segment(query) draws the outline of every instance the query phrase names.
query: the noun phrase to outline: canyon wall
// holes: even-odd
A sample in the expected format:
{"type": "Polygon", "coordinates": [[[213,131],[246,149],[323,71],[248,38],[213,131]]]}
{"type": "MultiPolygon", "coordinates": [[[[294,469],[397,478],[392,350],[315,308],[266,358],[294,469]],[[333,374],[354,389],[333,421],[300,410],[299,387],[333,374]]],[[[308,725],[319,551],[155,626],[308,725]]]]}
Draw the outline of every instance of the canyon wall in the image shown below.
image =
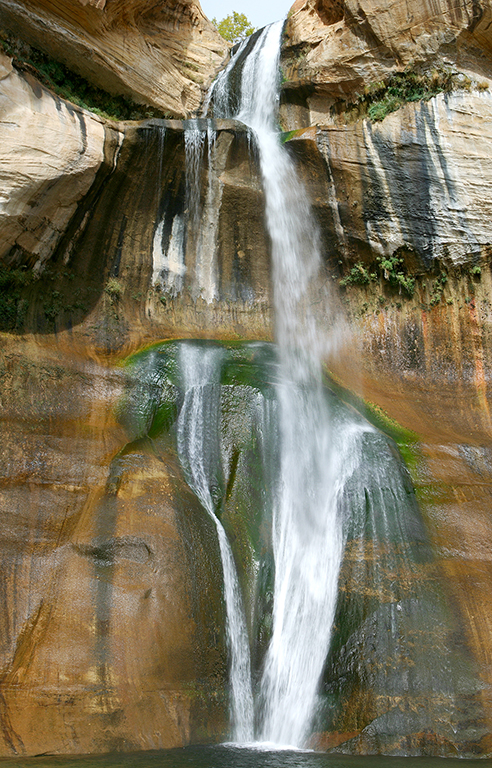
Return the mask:
{"type": "Polygon", "coordinates": [[[111,93],[127,95],[138,103],[152,106],[178,117],[187,117],[199,108],[203,94],[228,52],[228,44],[204,15],[199,4],[188,0],[160,3],[153,0],[125,2],[118,0],[79,0],[75,2],[55,0],[19,2],[15,0],[3,0],[0,9],[0,25],[84,77],[92,83],[111,93]]]}
{"type": "Polygon", "coordinates": [[[491,76],[491,6],[487,0],[459,0],[455,2],[418,0],[410,3],[375,0],[297,0],[292,7],[287,21],[283,57],[284,79],[283,88],[289,99],[309,112],[306,124],[328,121],[331,107],[338,102],[350,102],[392,74],[406,69],[455,68],[465,74],[491,76]]]}
{"type": "MultiPolygon", "coordinates": [[[[2,200],[0,215],[0,299],[3,455],[0,489],[4,567],[0,698],[1,754],[152,749],[221,738],[227,731],[227,663],[219,559],[213,527],[185,482],[171,445],[129,435],[119,411],[132,372],[125,362],[134,351],[163,338],[270,339],[274,336],[269,255],[260,173],[244,127],[231,121],[181,123],[177,120],[112,123],[61,100],[2,56],[0,113],[2,200]],[[199,148],[198,200],[190,195],[190,145],[199,148]],[[197,209],[206,225],[199,237],[194,216],[197,209]]],[[[315,298],[322,321],[324,302],[338,302],[344,343],[327,363],[339,387],[373,404],[384,429],[398,436],[408,461],[434,559],[421,571],[370,546],[348,548],[341,579],[341,607],[349,592],[367,614],[418,594],[420,574],[451,612],[441,634],[430,639],[428,661],[436,651],[466,670],[439,702],[427,690],[410,691],[388,673],[383,685],[365,656],[346,687],[341,662],[365,635],[362,624],[346,628],[323,680],[326,691],[338,690],[341,704],[317,727],[316,745],[356,753],[488,755],[492,751],[490,493],[491,259],[491,111],[489,3],[413,4],[410,18],[405,4],[313,2],[294,4],[287,26],[282,103],[283,129],[319,221],[325,256],[315,298]],[[451,68],[463,87],[403,106],[377,123],[367,119],[361,99],[373,84],[409,67],[451,68]],[[367,586],[376,573],[378,589],[367,586]]],[[[187,62],[203,67],[204,83],[226,52],[204,21],[202,38],[214,40],[210,57],[187,38],[201,14],[197,6],[135,7],[126,5],[29,3],[21,16],[9,0],[2,4],[0,19],[36,45],[47,28],[46,49],[104,86],[182,116],[198,108],[202,85],[183,77],[187,62]],[[169,79],[153,83],[136,47],[129,65],[122,29],[140,34],[173,29],[178,40],[172,67],[155,58],[153,65],[169,79]]]]}

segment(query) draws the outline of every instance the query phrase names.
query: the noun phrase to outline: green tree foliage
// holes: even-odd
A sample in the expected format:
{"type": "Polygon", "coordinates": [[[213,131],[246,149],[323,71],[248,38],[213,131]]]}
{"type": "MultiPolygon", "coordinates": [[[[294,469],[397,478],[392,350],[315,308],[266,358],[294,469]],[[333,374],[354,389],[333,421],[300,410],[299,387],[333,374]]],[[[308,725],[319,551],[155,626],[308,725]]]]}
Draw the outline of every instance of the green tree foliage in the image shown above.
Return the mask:
{"type": "Polygon", "coordinates": [[[212,22],[216,27],[222,37],[228,41],[235,44],[254,33],[255,29],[251,24],[244,13],[239,13],[234,11],[219,22],[213,17],[212,22]]]}

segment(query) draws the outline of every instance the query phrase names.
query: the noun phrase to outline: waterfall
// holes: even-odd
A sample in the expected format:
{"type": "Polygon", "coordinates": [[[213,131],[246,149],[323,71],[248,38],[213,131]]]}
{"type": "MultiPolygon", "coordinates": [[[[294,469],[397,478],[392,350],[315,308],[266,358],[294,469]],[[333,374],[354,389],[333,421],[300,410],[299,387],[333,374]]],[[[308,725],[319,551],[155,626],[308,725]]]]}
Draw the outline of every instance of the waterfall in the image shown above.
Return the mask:
{"type": "MultiPolygon", "coordinates": [[[[394,444],[358,414],[356,398],[337,398],[335,386],[325,387],[322,362],[337,343],[336,326],[340,323],[327,292],[320,326],[313,305],[324,285],[320,239],[308,198],[288,149],[282,145],[277,124],[279,55],[282,23],[273,25],[245,40],[214,85],[208,103],[215,117],[234,118],[249,126],[249,138],[260,161],[272,258],[276,346],[255,342],[172,341],[137,355],[134,392],[125,402],[124,419],[133,441],[165,432],[174,437],[186,480],[214,524],[222,563],[233,740],[248,745],[256,738],[262,744],[299,747],[316,744],[323,748],[332,732],[350,734],[364,722],[370,723],[346,750],[393,750],[395,733],[432,734],[426,701],[433,697],[434,721],[443,722],[444,739],[459,715],[459,699],[450,722],[440,715],[455,690],[472,691],[462,680],[461,651],[455,653],[452,674],[443,629],[448,621],[445,596],[436,595],[431,552],[409,477],[394,444]],[[421,564],[428,569],[422,583],[421,564]]],[[[165,277],[170,294],[183,287],[185,243],[192,242],[186,286],[193,297],[210,302],[218,295],[217,242],[222,162],[216,149],[213,121],[199,118],[186,123],[186,204],[167,210],[163,199],[154,236],[155,275],[165,277]],[[208,162],[208,184],[204,184],[204,162],[208,162]]]]}
{"type": "Polygon", "coordinates": [[[179,362],[183,400],[177,423],[178,454],[189,484],[214,522],[217,532],[223,571],[226,612],[226,634],[230,657],[231,704],[233,725],[233,738],[239,742],[250,742],[253,737],[253,702],[248,639],[241,594],[232,551],[222,524],[216,514],[216,508],[220,483],[220,443],[219,430],[220,408],[220,348],[212,347],[204,351],[190,343],[180,347],[179,362]]]}
{"type": "MultiPolygon", "coordinates": [[[[164,206],[154,232],[153,243],[153,283],[174,297],[184,290],[186,272],[189,272],[187,283],[195,300],[201,297],[210,303],[218,297],[218,278],[216,260],[216,251],[217,210],[220,205],[220,183],[214,182],[214,163],[216,135],[210,120],[191,119],[184,122],[185,170],[184,208],[171,214],[164,206]],[[204,166],[205,154],[207,158],[208,182],[203,200],[201,196],[201,182],[204,166]],[[186,251],[194,252],[194,263],[186,265],[186,251]]],[[[165,128],[159,134],[159,155],[162,159],[165,128]]],[[[158,174],[158,184],[160,189],[161,172],[158,174]]]]}
{"type": "Polygon", "coordinates": [[[265,659],[260,689],[260,722],[259,737],[262,741],[302,746],[308,736],[316,708],[318,687],[329,646],[337,595],[337,583],[343,548],[342,522],[340,513],[345,484],[358,465],[358,437],[365,427],[348,423],[342,434],[334,435],[322,381],[320,336],[309,303],[309,285],[317,278],[320,264],[319,237],[306,194],[289,155],[280,142],[276,120],[278,101],[279,55],[283,22],[266,27],[253,43],[241,45],[236,57],[217,80],[211,99],[215,116],[225,117],[233,100],[227,88],[237,62],[241,60],[242,67],[240,100],[235,118],[244,122],[252,130],[259,152],[266,204],[267,227],[271,239],[276,333],[280,363],[277,393],[280,409],[281,458],[279,492],[274,504],[273,539],[275,578],[272,637],[265,659]]]}

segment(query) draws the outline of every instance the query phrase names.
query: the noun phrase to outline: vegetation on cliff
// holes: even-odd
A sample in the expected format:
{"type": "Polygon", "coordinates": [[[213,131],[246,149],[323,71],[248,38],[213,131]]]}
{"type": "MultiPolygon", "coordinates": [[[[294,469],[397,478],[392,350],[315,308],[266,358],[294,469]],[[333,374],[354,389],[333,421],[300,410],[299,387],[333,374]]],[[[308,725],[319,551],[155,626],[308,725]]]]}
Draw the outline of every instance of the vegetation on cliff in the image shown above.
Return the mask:
{"type": "Polygon", "coordinates": [[[363,94],[353,103],[336,104],[334,108],[336,112],[343,112],[349,117],[367,117],[374,122],[382,121],[389,113],[396,111],[409,102],[426,101],[441,93],[448,93],[459,90],[471,90],[473,86],[479,90],[488,90],[488,83],[484,81],[474,83],[465,75],[441,67],[425,72],[420,72],[409,68],[401,72],[397,72],[391,75],[386,82],[377,82],[367,86],[363,94]]]}
{"type": "Polygon", "coordinates": [[[245,38],[251,35],[256,31],[244,13],[233,12],[218,22],[215,17],[211,20],[222,37],[229,42],[235,44],[241,41],[245,38]]]}
{"type": "MultiPolygon", "coordinates": [[[[382,309],[387,310],[390,305],[400,309],[404,300],[419,304],[422,309],[429,310],[443,304],[450,305],[454,303],[465,306],[473,302],[477,286],[480,283],[485,262],[454,265],[435,259],[430,269],[423,270],[408,262],[416,255],[399,250],[389,257],[377,257],[375,261],[368,263],[358,261],[346,269],[338,284],[344,289],[358,289],[364,293],[366,300],[359,304],[356,313],[362,315],[374,310],[377,315],[382,309]]],[[[350,300],[354,309],[358,302],[354,299],[355,293],[350,300]]]]}
{"type": "Polygon", "coordinates": [[[409,275],[403,258],[396,253],[388,257],[378,257],[374,272],[358,261],[340,281],[340,286],[345,287],[352,285],[365,285],[372,281],[376,281],[380,278],[387,282],[393,287],[398,288],[399,293],[403,293],[409,297],[413,296],[415,288],[415,277],[409,275]]]}

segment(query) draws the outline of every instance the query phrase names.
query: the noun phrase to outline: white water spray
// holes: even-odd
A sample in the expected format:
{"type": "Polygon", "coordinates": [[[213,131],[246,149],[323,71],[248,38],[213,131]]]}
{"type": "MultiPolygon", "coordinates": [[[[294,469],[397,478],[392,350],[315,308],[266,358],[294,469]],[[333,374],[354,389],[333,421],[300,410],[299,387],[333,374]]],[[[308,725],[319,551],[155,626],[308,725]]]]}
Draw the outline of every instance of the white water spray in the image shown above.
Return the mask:
{"type": "MultiPolygon", "coordinates": [[[[330,429],[330,416],[322,384],[321,348],[314,315],[310,308],[310,285],[317,278],[321,261],[318,231],[311,212],[306,192],[299,180],[292,160],[280,141],[276,124],[280,43],[283,22],[265,28],[243,63],[240,107],[235,117],[252,128],[259,149],[265,196],[267,223],[272,245],[272,252],[276,334],[280,358],[280,375],[277,387],[280,409],[281,457],[279,493],[275,503],[273,525],[273,543],[275,562],[275,581],[272,638],[266,655],[260,693],[260,737],[262,741],[302,746],[309,734],[317,704],[317,691],[329,646],[336,602],[338,577],[343,549],[342,522],[340,518],[341,499],[346,482],[358,464],[357,437],[362,428],[353,424],[337,440],[330,429]]],[[[218,80],[213,96],[214,112],[223,110],[232,102],[226,87],[233,62],[218,80]]]]}

